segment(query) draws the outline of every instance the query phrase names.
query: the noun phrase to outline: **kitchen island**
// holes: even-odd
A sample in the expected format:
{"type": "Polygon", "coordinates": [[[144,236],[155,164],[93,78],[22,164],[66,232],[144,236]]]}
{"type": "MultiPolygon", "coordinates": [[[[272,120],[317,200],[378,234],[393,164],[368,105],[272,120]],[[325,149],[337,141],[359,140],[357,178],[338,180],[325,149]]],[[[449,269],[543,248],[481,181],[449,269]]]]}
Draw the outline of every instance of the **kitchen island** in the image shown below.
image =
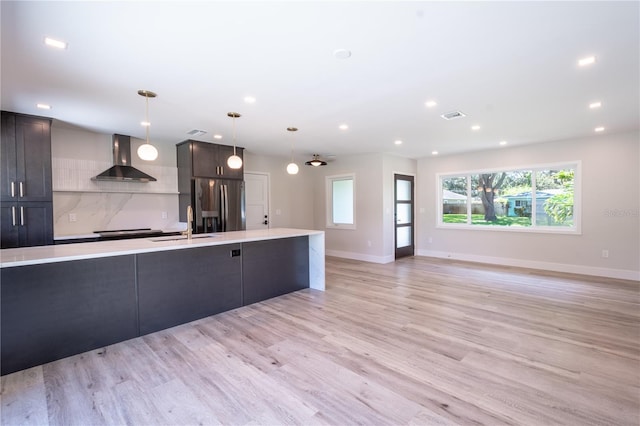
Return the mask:
{"type": "Polygon", "coordinates": [[[209,234],[195,234],[192,239],[176,236],[33,247],[0,250],[1,354],[2,375],[174,326],[304,288],[324,290],[324,232],[289,228],[209,234]]]}

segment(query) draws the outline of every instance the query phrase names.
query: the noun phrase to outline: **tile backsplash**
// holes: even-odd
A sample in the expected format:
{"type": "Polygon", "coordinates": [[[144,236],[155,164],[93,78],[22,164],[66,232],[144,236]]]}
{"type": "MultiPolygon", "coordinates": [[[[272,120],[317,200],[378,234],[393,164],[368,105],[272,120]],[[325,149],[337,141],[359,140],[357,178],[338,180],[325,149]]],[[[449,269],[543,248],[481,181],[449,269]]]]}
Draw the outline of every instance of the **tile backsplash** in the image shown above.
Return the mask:
{"type": "Polygon", "coordinates": [[[141,183],[137,182],[124,182],[92,181],[90,178],[112,166],[111,162],[62,158],[53,157],[52,162],[54,225],[54,233],[56,237],[87,234],[99,230],[107,230],[141,228],[164,229],[179,229],[183,227],[178,221],[177,167],[146,165],[136,167],[156,178],[156,182],[141,183]]]}

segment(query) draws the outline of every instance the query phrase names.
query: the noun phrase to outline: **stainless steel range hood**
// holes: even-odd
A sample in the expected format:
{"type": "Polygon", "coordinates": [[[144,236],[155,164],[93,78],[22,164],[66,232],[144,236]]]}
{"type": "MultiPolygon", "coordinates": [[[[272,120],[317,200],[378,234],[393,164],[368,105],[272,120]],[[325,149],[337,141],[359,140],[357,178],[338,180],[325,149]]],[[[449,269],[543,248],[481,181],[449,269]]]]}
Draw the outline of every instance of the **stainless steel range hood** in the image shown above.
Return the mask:
{"type": "Polygon", "coordinates": [[[110,168],[92,178],[92,180],[107,181],[125,181],[144,182],[156,181],[157,179],[131,166],[131,145],[130,136],[114,134],[112,138],[113,158],[114,165],[110,168]]]}

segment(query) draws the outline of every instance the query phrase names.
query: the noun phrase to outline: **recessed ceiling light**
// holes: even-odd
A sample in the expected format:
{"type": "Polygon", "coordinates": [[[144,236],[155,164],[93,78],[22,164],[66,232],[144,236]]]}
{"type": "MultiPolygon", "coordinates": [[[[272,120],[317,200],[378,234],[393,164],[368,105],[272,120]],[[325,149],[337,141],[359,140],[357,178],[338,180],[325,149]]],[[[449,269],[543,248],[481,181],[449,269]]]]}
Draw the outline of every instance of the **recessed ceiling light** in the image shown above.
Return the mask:
{"type": "Polygon", "coordinates": [[[600,108],[602,105],[602,103],[598,101],[597,102],[593,102],[589,104],[589,108],[592,109],[600,108]]]}
{"type": "Polygon", "coordinates": [[[36,106],[40,109],[50,110],[51,108],[51,106],[47,104],[38,103],[36,106]]]}
{"type": "Polygon", "coordinates": [[[141,126],[142,126],[146,127],[151,125],[151,123],[146,121],[142,121],[140,122],[141,126]]]}
{"type": "Polygon", "coordinates": [[[244,97],[244,102],[250,104],[252,104],[256,102],[256,98],[251,96],[248,96],[244,97]]]}
{"type": "Polygon", "coordinates": [[[60,49],[66,49],[68,45],[66,42],[47,37],[44,38],[44,43],[48,46],[60,49]]]}
{"type": "Polygon", "coordinates": [[[404,142],[401,140],[395,140],[394,143],[396,145],[400,145],[404,142]]]}
{"type": "Polygon", "coordinates": [[[602,132],[606,129],[604,127],[600,126],[598,127],[597,127],[593,130],[596,132],[602,132]]]}
{"type": "Polygon", "coordinates": [[[219,134],[217,134],[213,135],[213,138],[216,139],[222,139],[223,137],[223,136],[219,134]]]}
{"type": "Polygon", "coordinates": [[[504,141],[500,141],[499,144],[502,146],[507,145],[507,141],[503,140],[504,141]]]}
{"type": "Polygon", "coordinates": [[[429,108],[435,107],[437,104],[437,102],[433,100],[430,100],[425,102],[425,106],[429,108]]]}
{"type": "Polygon", "coordinates": [[[338,49],[333,52],[334,57],[338,59],[346,59],[350,57],[352,52],[346,49],[338,49]]]}
{"type": "Polygon", "coordinates": [[[438,151],[435,150],[430,154],[434,155],[438,155],[438,151]]]}
{"type": "Polygon", "coordinates": [[[478,125],[473,125],[472,127],[471,125],[471,130],[475,130],[474,131],[480,130],[481,127],[478,125]]]}
{"type": "Polygon", "coordinates": [[[596,62],[596,60],[595,56],[590,56],[580,59],[579,58],[578,65],[581,66],[585,66],[590,65],[596,62]]]}
{"type": "Polygon", "coordinates": [[[344,130],[346,130],[350,127],[346,124],[341,124],[340,126],[339,124],[339,129],[344,130]]]}

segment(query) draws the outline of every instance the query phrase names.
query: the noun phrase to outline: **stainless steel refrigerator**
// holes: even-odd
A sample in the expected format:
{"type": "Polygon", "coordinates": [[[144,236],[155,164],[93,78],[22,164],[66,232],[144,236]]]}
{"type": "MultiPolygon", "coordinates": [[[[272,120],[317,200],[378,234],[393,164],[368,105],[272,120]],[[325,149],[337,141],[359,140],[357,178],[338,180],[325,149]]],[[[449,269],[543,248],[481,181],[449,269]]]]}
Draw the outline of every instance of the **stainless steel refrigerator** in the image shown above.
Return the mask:
{"type": "Polygon", "coordinates": [[[193,187],[191,193],[191,199],[193,211],[193,233],[206,233],[245,230],[246,224],[244,182],[239,180],[230,180],[206,178],[196,178],[192,180],[193,187]]]}

